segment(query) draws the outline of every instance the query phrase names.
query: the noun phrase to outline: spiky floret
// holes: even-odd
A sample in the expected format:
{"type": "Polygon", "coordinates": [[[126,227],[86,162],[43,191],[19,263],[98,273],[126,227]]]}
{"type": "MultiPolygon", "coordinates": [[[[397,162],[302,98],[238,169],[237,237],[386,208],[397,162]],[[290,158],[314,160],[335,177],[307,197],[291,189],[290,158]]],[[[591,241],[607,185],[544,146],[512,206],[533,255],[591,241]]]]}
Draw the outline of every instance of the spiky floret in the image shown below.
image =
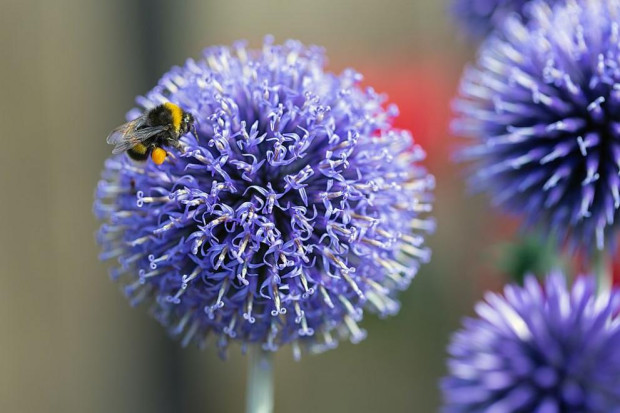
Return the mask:
{"type": "Polygon", "coordinates": [[[620,40],[619,33],[620,3],[616,1],[594,0],[586,2],[572,2],[552,8],[541,2],[531,5],[532,15],[527,26],[514,17],[508,19],[500,33],[490,38],[482,47],[475,66],[466,69],[461,83],[460,98],[454,103],[459,118],[452,124],[455,133],[474,138],[470,147],[461,153],[462,159],[475,161],[472,187],[492,192],[496,204],[525,216],[528,222],[548,232],[555,232],[560,240],[568,240],[573,247],[581,246],[588,250],[613,248],[619,219],[620,195],[620,40]]]}
{"type": "Polygon", "coordinates": [[[503,295],[488,293],[485,301],[476,306],[477,318],[466,319],[462,329],[455,334],[448,349],[450,356],[448,363],[449,375],[441,381],[445,402],[443,412],[541,412],[556,413],[588,412],[599,413],[620,411],[620,291],[616,290],[596,294],[596,280],[592,277],[580,277],[569,290],[563,275],[557,272],[548,276],[543,287],[532,275],[525,279],[525,287],[506,285],[503,295]]]}
{"type": "MultiPolygon", "coordinates": [[[[450,11],[459,27],[468,37],[478,40],[482,40],[493,31],[501,26],[506,18],[512,14],[518,14],[523,17],[527,16],[527,10],[528,4],[532,3],[532,0],[451,0],[450,11]]],[[[548,3],[555,3],[555,0],[547,0],[548,3]]]]}
{"type": "Polygon", "coordinates": [[[160,103],[170,100],[195,116],[199,137],[182,136],[185,153],[172,152],[171,160],[162,165],[136,164],[123,156],[108,159],[96,193],[95,212],[104,222],[98,234],[103,259],[117,259],[120,265],[112,270],[112,277],[127,279],[125,290],[132,304],[149,301],[157,318],[175,334],[182,334],[184,345],[194,340],[200,344],[213,335],[223,350],[230,340],[262,344],[268,351],[292,342],[297,353],[301,345],[315,352],[333,347],[341,336],[359,342],[366,333],[357,326],[365,308],[384,316],[394,314],[400,308],[394,293],[406,288],[430,252],[424,245],[424,235],[435,226],[428,216],[434,179],[418,164],[425,156],[406,131],[393,129],[391,123],[396,107],[383,108],[384,98],[370,89],[363,90],[357,85],[362,77],[351,69],[337,75],[325,72],[323,50],[291,41],[275,46],[268,38],[261,50],[248,49],[244,44],[206,49],[203,58],[172,69],[146,97],[137,99],[140,107],[129,113],[129,119],[160,103]]]}

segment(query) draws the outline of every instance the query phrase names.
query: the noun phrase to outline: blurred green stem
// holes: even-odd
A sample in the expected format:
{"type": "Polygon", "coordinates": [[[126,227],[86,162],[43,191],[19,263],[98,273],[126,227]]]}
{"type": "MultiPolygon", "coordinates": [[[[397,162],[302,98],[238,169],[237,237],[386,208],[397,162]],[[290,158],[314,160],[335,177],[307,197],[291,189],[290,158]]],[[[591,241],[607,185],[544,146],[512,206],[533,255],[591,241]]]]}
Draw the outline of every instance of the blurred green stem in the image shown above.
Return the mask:
{"type": "Polygon", "coordinates": [[[247,382],[246,407],[246,413],[273,413],[274,388],[273,383],[273,353],[262,349],[260,345],[254,345],[249,352],[249,361],[247,382]]]}
{"type": "Polygon", "coordinates": [[[610,290],[612,283],[612,267],[611,260],[606,251],[597,251],[593,259],[594,272],[597,278],[598,290],[601,291],[610,290]]]}

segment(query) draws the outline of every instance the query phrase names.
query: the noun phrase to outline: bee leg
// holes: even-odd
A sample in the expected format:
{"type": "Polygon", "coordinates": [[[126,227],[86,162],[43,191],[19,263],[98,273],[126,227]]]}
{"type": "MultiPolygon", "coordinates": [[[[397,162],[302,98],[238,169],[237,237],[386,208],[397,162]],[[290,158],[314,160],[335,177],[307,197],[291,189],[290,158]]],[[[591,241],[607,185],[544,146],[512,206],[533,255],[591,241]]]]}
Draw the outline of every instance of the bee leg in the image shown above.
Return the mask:
{"type": "Polygon", "coordinates": [[[181,153],[185,153],[185,147],[180,141],[176,140],[172,140],[169,145],[176,149],[181,153]]]}

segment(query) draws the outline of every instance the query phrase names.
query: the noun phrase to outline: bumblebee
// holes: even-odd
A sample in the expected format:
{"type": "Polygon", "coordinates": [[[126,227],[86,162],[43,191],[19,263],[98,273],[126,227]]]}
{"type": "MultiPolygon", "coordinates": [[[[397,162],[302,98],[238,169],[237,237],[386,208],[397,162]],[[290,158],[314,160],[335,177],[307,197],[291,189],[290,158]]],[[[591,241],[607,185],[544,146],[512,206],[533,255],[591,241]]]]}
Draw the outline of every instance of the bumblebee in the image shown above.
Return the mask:
{"type": "Polygon", "coordinates": [[[114,129],[108,136],[106,140],[108,144],[115,145],[112,154],[118,154],[126,151],[129,157],[137,161],[146,161],[150,155],[153,162],[158,165],[162,164],[167,156],[167,152],[162,147],[169,146],[182,151],[178,138],[191,131],[195,136],[195,119],[190,113],[186,112],[177,105],[170,102],[166,102],[146,112],[141,116],[114,129]]]}

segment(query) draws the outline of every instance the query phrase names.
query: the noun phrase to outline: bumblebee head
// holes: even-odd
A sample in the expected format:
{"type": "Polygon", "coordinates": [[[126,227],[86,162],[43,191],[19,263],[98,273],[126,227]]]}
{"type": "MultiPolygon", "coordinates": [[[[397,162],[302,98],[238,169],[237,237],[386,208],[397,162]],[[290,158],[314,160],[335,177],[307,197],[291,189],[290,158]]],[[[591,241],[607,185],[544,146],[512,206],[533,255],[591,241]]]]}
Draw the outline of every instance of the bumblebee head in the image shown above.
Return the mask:
{"type": "Polygon", "coordinates": [[[195,120],[192,114],[188,113],[189,112],[184,112],[182,118],[180,127],[181,133],[181,134],[185,134],[192,130],[195,120]]]}

